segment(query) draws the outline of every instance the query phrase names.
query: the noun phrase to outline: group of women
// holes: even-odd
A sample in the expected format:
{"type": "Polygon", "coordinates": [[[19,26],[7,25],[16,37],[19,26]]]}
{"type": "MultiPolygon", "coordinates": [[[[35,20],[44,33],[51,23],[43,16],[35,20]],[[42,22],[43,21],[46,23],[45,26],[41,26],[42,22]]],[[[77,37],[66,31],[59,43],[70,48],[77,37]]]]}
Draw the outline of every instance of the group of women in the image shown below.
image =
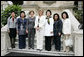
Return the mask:
{"type": "MultiPolygon", "coordinates": [[[[69,37],[71,33],[71,23],[69,18],[67,12],[62,12],[61,16],[62,18],[61,20],[60,17],[58,13],[55,13],[52,18],[51,14],[52,16],[52,14],[51,10],[47,10],[45,15],[47,16],[42,15],[44,14],[44,12],[41,8],[38,12],[38,16],[33,15],[36,13],[32,10],[29,12],[29,17],[27,18],[24,17],[26,16],[24,11],[21,11],[20,14],[20,18],[16,18],[15,16],[15,12],[14,11],[11,13],[11,17],[8,18],[8,23],[7,21],[8,27],[8,32],[10,37],[11,45],[12,48],[15,48],[15,40],[16,34],[18,34],[19,42],[19,49],[23,49],[26,48],[26,37],[28,37],[28,46],[30,50],[31,48],[34,49],[34,41],[36,37],[36,41],[37,47],[36,49],[40,51],[43,50],[44,40],[45,38],[45,50],[50,51],[51,49],[52,37],[53,39],[53,41],[55,45],[55,49],[58,51],[62,50],[61,49],[61,37],[62,33],[64,36],[64,40],[66,39],[69,39],[69,37]]],[[[70,47],[69,49],[69,46],[66,46],[64,41],[63,42],[64,42],[63,46],[63,50],[65,51],[69,51],[70,47]]]]}

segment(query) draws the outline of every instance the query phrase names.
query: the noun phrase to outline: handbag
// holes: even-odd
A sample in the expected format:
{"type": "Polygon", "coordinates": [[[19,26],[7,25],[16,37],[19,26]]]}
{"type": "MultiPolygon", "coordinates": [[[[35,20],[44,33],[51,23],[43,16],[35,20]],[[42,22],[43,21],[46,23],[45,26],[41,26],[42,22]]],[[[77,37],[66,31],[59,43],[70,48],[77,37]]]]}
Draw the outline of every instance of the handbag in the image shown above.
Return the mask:
{"type": "Polygon", "coordinates": [[[67,39],[63,42],[65,42],[65,46],[67,46],[72,47],[73,45],[73,41],[70,37],[69,39],[67,39]]]}

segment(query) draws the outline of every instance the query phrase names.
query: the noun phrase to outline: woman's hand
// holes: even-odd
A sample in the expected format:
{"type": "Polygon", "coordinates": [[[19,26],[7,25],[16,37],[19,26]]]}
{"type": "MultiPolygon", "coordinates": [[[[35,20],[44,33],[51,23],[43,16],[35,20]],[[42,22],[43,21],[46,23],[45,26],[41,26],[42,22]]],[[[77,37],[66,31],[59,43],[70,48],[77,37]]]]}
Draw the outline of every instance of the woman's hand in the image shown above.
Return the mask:
{"type": "Polygon", "coordinates": [[[18,30],[17,33],[18,35],[18,30]]]}
{"type": "Polygon", "coordinates": [[[10,33],[10,30],[8,30],[8,33],[10,33]]]}
{"type": "Polygon", "coordinates": [[[59,36],[61,36],[61,33],[58,33],[59,36]]]}
{"type": "Polygon", "coordinates": [[[26,28],[26,32],[28,35],[28,30],[26,28]]]}
{"type": "Polygon", "coordinates": [[[49,32],[52,34],[53,32],[54,31],[49,32]]]}
{"type": "Polygon", "coordinates": [[[37,27],[36,29],[38,32],[39,28],[39,27],[37,27]]]}

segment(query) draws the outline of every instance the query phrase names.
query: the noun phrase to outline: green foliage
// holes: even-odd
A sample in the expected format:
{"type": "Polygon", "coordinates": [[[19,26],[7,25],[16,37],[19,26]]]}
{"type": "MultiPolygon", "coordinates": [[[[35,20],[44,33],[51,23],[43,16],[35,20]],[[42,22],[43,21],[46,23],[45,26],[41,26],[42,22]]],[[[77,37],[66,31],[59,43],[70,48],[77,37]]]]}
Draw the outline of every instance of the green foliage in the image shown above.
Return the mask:
{"type": "Polygon", "coordinates": [[[14,11],[15,11],[16,15],[16,17],[19,16],[21,10],[21,6],[17,5],[10,5],[6,8],[4,9],[6,10],[1,11],[1,22],[4,26],[5,24],[6,26],[8,17],[12,16],[11,15],[11,12],[14,11]]]}
{"type": "Polygon", "coordinates": [[[83,10],[74,10],[74,14],[77,20],[81,23],[83,23],[83,10]]]}
{"type": "Polygon", "coordinates": [[[73,8],[74,14],[77,20],[82,24],[83,24],[83,10],[78,10],[78,1],[74,1],[76,2],[74,3],[75,7],[73,8]]]}

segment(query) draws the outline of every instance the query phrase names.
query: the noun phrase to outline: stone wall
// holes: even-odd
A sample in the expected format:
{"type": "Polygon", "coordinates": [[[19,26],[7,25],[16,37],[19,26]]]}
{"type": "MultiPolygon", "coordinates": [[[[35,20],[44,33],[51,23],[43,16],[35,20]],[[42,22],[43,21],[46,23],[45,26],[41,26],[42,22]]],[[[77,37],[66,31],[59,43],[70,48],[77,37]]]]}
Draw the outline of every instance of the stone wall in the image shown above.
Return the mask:
{"type": "Polygon", "coordinates": [[[55,2],[51,1],[24,1],[23,5],[22,6],[22,10],[28,12],[26,11],[30,12],[28,11],[33,10],[35,11],[35,15],[38,15],[38,11],[39,9],[43,9],[44,11],[44,16],[46,11],[46,10],[50,9],[52,11],[52,15],[55,13],[59,13],[60,15],[62,11],[66,9],[68,9],[72,11],[72,9],[74,6],[74,1],[68,1],[70,2],[66,1],[53,1],[55,2]]]}

